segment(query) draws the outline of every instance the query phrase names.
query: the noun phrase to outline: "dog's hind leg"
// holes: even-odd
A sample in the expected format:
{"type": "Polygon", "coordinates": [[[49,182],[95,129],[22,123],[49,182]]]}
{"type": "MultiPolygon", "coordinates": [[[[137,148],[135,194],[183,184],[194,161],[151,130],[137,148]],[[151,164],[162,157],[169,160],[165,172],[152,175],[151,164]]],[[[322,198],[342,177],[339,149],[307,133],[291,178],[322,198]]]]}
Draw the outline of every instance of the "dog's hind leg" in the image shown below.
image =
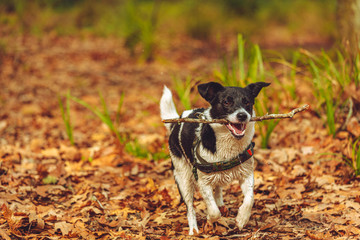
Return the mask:
{"type": "Polygon", "coordinates": [[[254,202],[254,195],[253,191],[254,185],[254,176],[253,172],[250,174],[241,182],[241,188],[244,195],[244,198],[243,203],[240,207],[236,218],[236,223],[239,229],[241,229],[246,225],[250,218],[251,212],[252,207],[254,202]]]}
{"type": "Polygon", "coordinates": [[[217,205],[218,206],[222,216],[228,216],[228,210],[225,205],[223,199],[222,187],[220,186],[216,186],[214,191],[214,195],[215,201],[217,205]]]}
{"type": "Polygon", "coordinates": [[[195,188],[195,185],[192,174],[191,170],[186,172],[186,168],[179,171],[179,170],[175,168],[174,170],[174,174],[175,180],[178,186],[178,188],[182,198],[186,205],[187,209],[187,215],[189,227],[189,235],[193,235],[194,234],[194,230],[198,233],[199,231],[197,225],[196,215],[195,210],[193,204],[193,200],[195,188]]]}

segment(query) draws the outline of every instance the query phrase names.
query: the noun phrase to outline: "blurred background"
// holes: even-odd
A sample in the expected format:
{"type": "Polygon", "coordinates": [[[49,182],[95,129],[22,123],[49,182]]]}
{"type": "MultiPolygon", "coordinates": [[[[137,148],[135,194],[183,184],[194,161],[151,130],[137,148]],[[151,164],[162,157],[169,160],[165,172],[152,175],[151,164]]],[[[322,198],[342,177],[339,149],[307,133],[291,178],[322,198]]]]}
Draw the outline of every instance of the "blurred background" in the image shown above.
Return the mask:
{"type": "Polygon", "coordinates": [[[240,33],[246,38],[259,45],[264,49],[268,48],[286,51],[293,48],[302,47],[310,49],[329,48],[338,40],[342,40],[340,34],[344,35],[348,24],[341,21],[352,17],[348,12],[354,1],[344,0],[320,0],[314,1],[292,0],[227,0],[223,1],[211,0],[107,0],[101,1],[79,0],[1,0],[0,5],[0,15],[1,35],[16,34],[30,34],[39,36],[49,33],[60,35],[68,35],[85,36],[92,35],[106,37],[112,36],[124,39],[124,45],[132,55],[137,54],[137,47],[141,48],[145,59],[153,59],[155,52],[167,47],[176,39],[190,38],[219,44],[225,39],[229,42],[236,40],[236,34],[240,33]]]}

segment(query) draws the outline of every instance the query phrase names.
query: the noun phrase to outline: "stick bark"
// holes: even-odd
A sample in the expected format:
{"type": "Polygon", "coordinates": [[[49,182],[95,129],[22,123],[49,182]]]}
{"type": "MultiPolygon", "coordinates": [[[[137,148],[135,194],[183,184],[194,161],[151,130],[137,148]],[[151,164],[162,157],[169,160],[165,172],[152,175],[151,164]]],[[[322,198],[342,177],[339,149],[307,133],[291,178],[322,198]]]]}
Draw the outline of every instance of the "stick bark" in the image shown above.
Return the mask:
{"type": "MultiPolygon", "coordinates": [[[[308,109],[309,105],[307,104],[303,106],[298,108],[293,109],[291,112],[283,114],[267,114],[263,116],[255,117],[251,118],[250,121],[261,121],[266,120],[277,119],[292,118],[295,114],[303,111],[308,109]]],[[[189,123],[203,123],[207,124],[214,123],[225,124],[229,123],[229,121],[225,119],[217,119],[209,120],[198,118],[178,118],[174,119],[166,119],[162,120],[162,122],[167,123],[180,123],[184,122],[189,123]]]]}

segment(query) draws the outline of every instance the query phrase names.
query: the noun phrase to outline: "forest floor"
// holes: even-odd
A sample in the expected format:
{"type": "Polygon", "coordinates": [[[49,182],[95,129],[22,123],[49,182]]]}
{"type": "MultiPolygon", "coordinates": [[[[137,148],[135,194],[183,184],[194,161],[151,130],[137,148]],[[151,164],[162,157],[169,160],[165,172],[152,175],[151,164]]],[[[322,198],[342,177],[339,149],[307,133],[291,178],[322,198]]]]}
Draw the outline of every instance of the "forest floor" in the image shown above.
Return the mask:
{"type": "MultiPolygon", "coordinates": [[[[150,63],[139,63],[130,57],[119,40],[91,37],[85,38],[46,36],[39,38],[29,36],[13,37],[7,42],[6,51],[0,56],[0,133],[0,239],[241,239],[360,239],[360,179],[353,177],[351,169],[332,153],[342,153],[348,149],[348,137],[360,130],[358,122],[349,130],[340,131],[333,139],[328,133],[321,119],[312,111],[302,112],[290,120],[281,120],[270,140],[270,149],[259,149],[260,136],[255,135],[255,156],[257,165],[255,175],[255,202],[250,220],[246,227],[240,231],[236,228],[234,219],[243,198],[239,184],[235,182],[224,189],[224,201],[229,210],[229,216],[221,218],[212,229],[204,229],[206,221],[206,208],[199,193],[195,194],[195,204],[200,234],[189,237],[185,205],[181,202],[173,177],[169,158],[157,160],[134,157],[116,144],[107,127],[89,110],[74,102],[70,103],[71,120],[74,127],[75,147],[68,141],[58,102],[58,96],[63,96],[70,90],[71,94],[93,105],[101,106],[98,90],[102,92],[111,112],[115,112],[120,96],[124,92],[124,102],[121,113],[120,132],[144,146],[152,153],[166,151],[167,137],[159,116],[158,104],[164,84],[172,87],[172,76],[201,76],[212,72],[220,57],[211,44],[190,40],[176,39],[169,48],[161,53],[162,58],[150,63]]],[[[197,105],[206,107],[206,103],[198,101],[197,105]]]]}

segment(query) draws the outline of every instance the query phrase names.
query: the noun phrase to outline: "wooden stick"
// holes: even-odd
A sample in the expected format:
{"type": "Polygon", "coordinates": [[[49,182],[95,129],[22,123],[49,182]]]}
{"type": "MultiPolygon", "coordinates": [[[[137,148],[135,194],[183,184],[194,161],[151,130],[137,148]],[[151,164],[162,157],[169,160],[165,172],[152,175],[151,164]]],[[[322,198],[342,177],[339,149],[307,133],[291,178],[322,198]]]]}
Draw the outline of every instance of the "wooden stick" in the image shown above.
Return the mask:
{"type": "MultiPolygon", "coordinates": [[[[309,108],[309,104],[307,104],[303,106],[298,108],[293,109],[291,112],[284,114],[267,114],[263,116],[255,117],[251,118],[250,122],[251,121],[260,121],[273,119],[277,119],[292,118],[296,113],[301,112],[309,108]]],[[[167,123],[179,123],[183,122],[190,123],[203,123],[207,124],[214,123],[225,124],[229,123],[229,121],[225,119],[217,119],[209,120],[197,118],[179,118],[175,119],[166,119],[162,120],[162,122],[167,123]]]]}

